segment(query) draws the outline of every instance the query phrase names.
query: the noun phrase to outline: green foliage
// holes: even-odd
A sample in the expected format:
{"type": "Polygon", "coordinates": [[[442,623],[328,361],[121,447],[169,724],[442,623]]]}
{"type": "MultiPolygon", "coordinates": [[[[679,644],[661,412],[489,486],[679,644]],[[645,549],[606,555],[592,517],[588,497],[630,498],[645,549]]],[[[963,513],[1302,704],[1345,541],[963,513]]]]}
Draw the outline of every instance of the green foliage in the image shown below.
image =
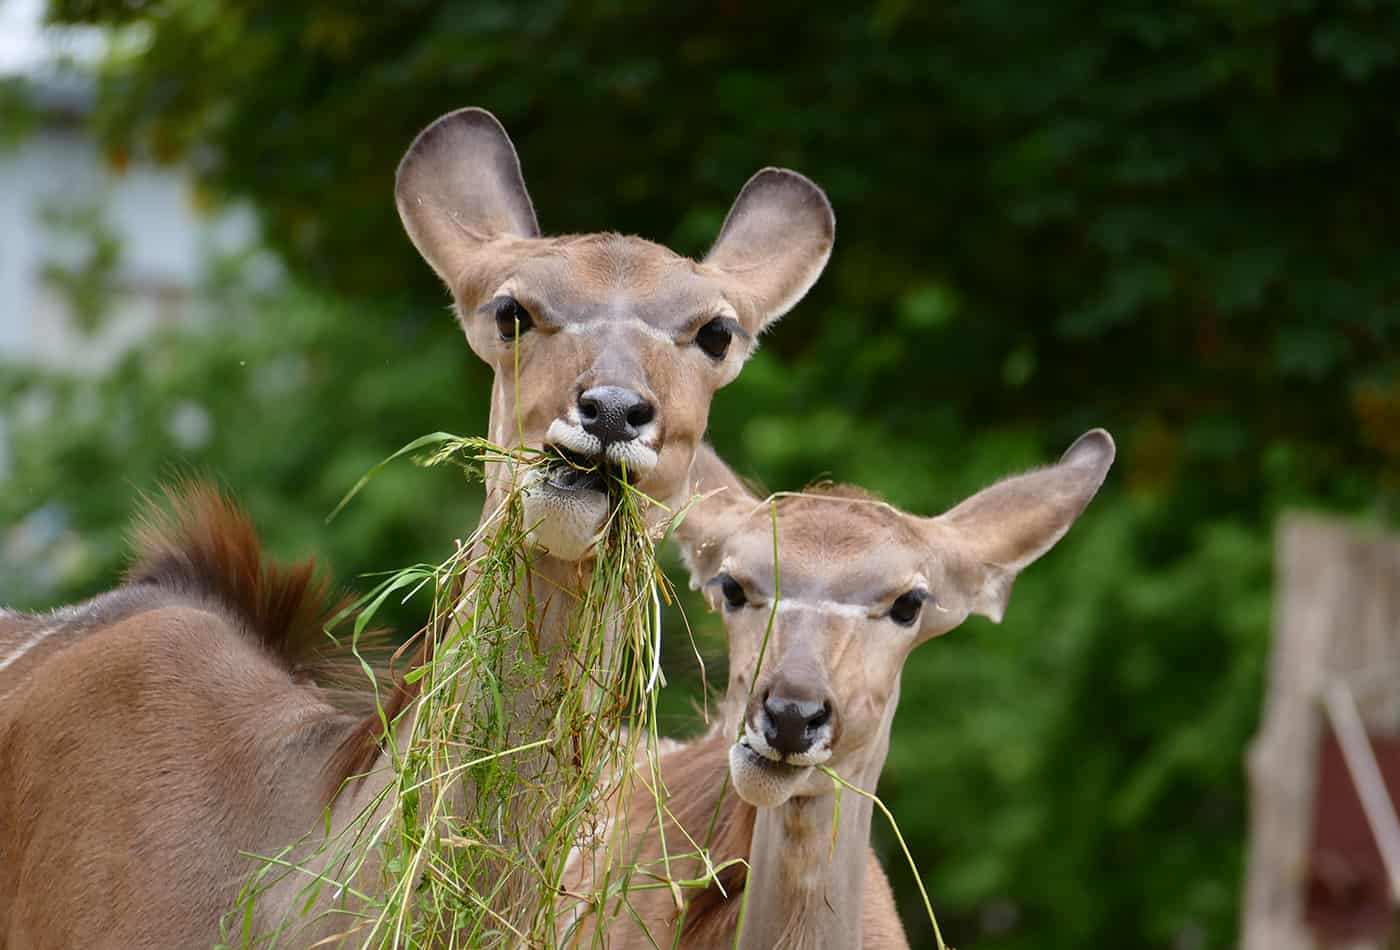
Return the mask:
{"type": "Polygon", "coordinates": [[[32,130],[36,121],[36,113],[32,105],[28,84],[22,77],[5,76],[0,78],[0,155],[22,142],[32,130]]]}
{"type": "MultiPolygon", "coordinates": [[[[1305,503],[1364,513],[1392,509],[1400,486],[1400,243],[1396,243],[1400,6],[1363,0],[1015,5],[996,2],[762,5],[387,2],[354,9],[327,2],[54,0],[55,18],[137,28],[105,68],[97,123],[112,150],[191,157],[213,194],[251,198],[303,291],[221,311],[196,332],[164,335],[96,383],[12,373],[0,400],[15,400],[13,474],[0,495],[0,524],[29,523],[41,541],[56,510],[68,518],[38,555],[0,561],[0,599],[62,600],[109,584],[132,494],[178,464],[216,471],[245,499],[281,554],[327,553],[341,577],[430,559],[473,522],[473,499],[440,473],[393,468],[329,528],[320,519],[361,472],[415,435],[442,429],[483,432],[487,383],[443,311],[445,297],[400,234],[389,195],[395,162],[414,133],[437,114],[467,103],[493,108],[514,136],[546,231],[624,228],[699,253],[744,179],[761,164],[789,164],[825,185],[838,212],[838,245],[826,277],[713,407],[711,437],[738,469],[785,488],[827,472],[930,514],[1006,471],[1046,461],[1089,425],[1109,426],[1121,447],[1110,485],[1063,544],[1021,579],[1004,626],[977,624],[923,648],[909,667],[883,794],[910,840],[951,943],[989,948],[1233,946],[1244,826],[1243,745],[1255,726],[1268,633],[1270,524],[1282,505],[1305,503]],[[208,413],[209,441],[181,448],[170,421],[188,405],[208,413]]],[[[916,943],[920,910],[897,860],[889,860],[916,943]]],[[[689,649],[668,619],[668,664],[689,649]]]]}
{"type": "Polygon", "coordinates": [[[40,221],[45,228],[69,240],[80,244],[79,260],[68,262],[52,260],[43,263],[42,279],[65,299],[74,322],[80,330],[91,331],[100,323],[115,287],[114,280],[121,262],[122,242],[106,221],[101,204],[78,204],[57,203],[40,209],[40,221]]]}
{"type": "Polygon", "coordinates": [[[732,7],[692,4],[449,3],[444,0],[395,0],[351,11],[331,2],[129,3],[124,0],[54,0],[57,17],[109,23],[144,17],[150,38],[110,64],[99,120],[113,147],[143,146],[160,157],[212,150],[203,179],[214,191],[256,198],[273,242],[298,273],[340,294],[412,293],[426,307],[442,297],[398,230],[387,192],[402,148],[430,118],[468,102],[493,108],[514,136],[547,231],[619,227],[701,251],[739,185],[761,163],[790,164],[828,188],[841,222],[837,256],[802,319],[822,314],[822,327],[775,338],[784,355],[816,361],[851,414],[934,402],[976,422],[1153,418],[1177,437],[1181,475],[1211,477],[1234,467],[1239,491],[1219,500],[1222,510],[1250,500],[1257,461],[1275,441],[1341,453],[1341,464],[1398,467],[1354,423],[1356,387],[1397,381],[1382,357],[1400,332],[1395,294],[1400,255],[1387,224],[1400,212],[1389,158],[1400,146],[1395,109],[1400,8],[1392,4],[1228,3],[1011,6],[991,0],[964,3],[732,7]],[[1241,413],[1249,431],[1222,452],[1196,451],[1199,430],[1213,413],[1241,413]],[[930,285],[951,307],[920,310],[930,285]],[[900,379],[898,400],[880,394],[890,375],[900,379]],[[865,365],[844,365],[854,339],[865,365]]]}
{"type": "MultiPolygon", "coordinates": [[[[13,526],[0,550],[0,600],[27,607],[69,600],[110,587],[121,569],[127,525],[138,495],[174,477],[213,476],[229,486],[258,522],[273,553],[285,559],[319,555],[345,583],[360,572],[390,570],[413,561],[398,554],[438,552],[470,531],[479,511],[480,497],[446,469],[418,470],[407,464],[386,469],[351,510],[327,525],[324,519],[360,474],[438,421],[452,420],[470,431],[484,430],[484,395],[463,384],[461,368],[471,357],[462,345],[435,347],[410,318],[392,327],[364,308],[295,291],[251,300],[222,295],[208,301],[210,316],[191,328],[166,328],[120,359],[110,373],[94,377],[0,365],[0,404],[13,409],[6,417],[10,470],[0,495],[0,524],[13,526]]],[[[408,633],[424,622],[409,609],[392,613],[408,633]]]]}

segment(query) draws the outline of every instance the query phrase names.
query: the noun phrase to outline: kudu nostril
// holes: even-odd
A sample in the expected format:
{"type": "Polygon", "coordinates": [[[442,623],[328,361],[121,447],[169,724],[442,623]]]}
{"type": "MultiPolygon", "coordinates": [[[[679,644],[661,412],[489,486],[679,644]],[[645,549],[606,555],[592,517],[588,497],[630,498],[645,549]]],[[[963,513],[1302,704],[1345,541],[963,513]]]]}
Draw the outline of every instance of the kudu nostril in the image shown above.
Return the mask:
{"type": "Polygon", "coordinates": [[[651,403],[644,400],[630,409],[626,417],[628,424],[634,427],[640,428],[653,420],[655,413],[654,408],[651,403]]]}
{"type": "Polygon", "coordinates": [[[632,440],[638,437],[640,428],[655,418],[655,407],[641,395],[631,390],[615,386],[602,386],[588,389],[578,397],[579,418],[584,429],[605,444],[632,440]]]}
{"type": "Polygon", "coordinates": [[[794,755],[810,751],[818,732],[830,719],[831,707],[830,702],[801,701],[768,695],[763,699],[764,721],[764,738],[773,749],[782,755],[794,755]]]}

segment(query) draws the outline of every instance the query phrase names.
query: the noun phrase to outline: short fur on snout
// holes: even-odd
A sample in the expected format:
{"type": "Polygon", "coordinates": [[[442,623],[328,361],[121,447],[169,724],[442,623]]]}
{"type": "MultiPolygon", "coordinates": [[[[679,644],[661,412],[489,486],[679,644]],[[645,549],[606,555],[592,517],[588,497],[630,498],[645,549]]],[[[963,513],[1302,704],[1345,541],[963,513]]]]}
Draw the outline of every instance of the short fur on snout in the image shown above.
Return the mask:
{"type": "MultiPolygon", "coordinates": [[[[705,429],[713,393],[736,376],[760,333],[798,302],[821,274],[834,241],[834,215],[821,189],[796,172],[766,167],[754,175],[739,193],[710,252],[697,262],[641,238],[609,233],[542,237],[514,147],[497,119],[481,109],[462,109],[439,118],[419,135],[400,162],[396,182],[396,203],[408,235],[452,293],[458,319],[474,352],[494,368],[491,439],[499,445],[558,449],[626,475],[647,495],[666,503],[683,491],[694,452],[705,429]],[[604,443],[589,431],[578,407],[581,395],[598,387],[620,387],[646,402],[654,412],[631,440],[604,443]]],[[[596,483],[544,478],[527,485],[526,519],[537,544],[560,559],[586,558],[609,508],[596,483]]],[[[511,475],[496,465],[488,473],[488,489],[499,497],[511,475]]]]}
{"type": "Polygon", "coordinates": [[[730,771],[739,795],[753,806],[774,809],[794,797],[829,793],[832,783],[811,766],[822,764],[872,790],[886,756],[903,664],[916,646],[951,630],[973,612],[1000,622],[1016,575],[1055,545],[1093,498],[1112,464],[1116,448],[1107,432],[1093,429],[1076,441],[1054,465],[1000,481],[934,518],[907,514],[855,488],[826,487],[759,501],[706,446],[696,458],[694,489],[704,496],[676,532],[695,584],[724,616],[730,655],[729,709],[742,709],[742,735],[730,751],[730,771]],[[764,698],[777,692],[830,707],[830,722],[810,731],[808,747],[777,753],[764,738],[771,727],[764,698]],[[774,512],[782,597],[775,597],[774,512]],[[761,669],[757,661],[766,635],[761,669]]]}

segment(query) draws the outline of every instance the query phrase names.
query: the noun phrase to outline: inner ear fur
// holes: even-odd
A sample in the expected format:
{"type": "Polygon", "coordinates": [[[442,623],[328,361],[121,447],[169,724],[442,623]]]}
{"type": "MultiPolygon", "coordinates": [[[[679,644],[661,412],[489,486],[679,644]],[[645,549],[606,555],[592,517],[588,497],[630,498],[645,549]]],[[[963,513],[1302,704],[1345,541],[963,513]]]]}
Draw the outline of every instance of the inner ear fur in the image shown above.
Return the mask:
{"type": "Polygon", "coordinates": [[[440,117],[421,132],[407,150],[398,167],[395,186],[396,205],[408,235],[426,261],[453,291],[457,291],[473,255],[489,242],[504,238],[538,238],[539,229],[514,146],[498,119],[481,108],[463,108],[440,117]]]}
{"type": "Polygon", "coordinates": [[[758,497],[729,467],[706,442],[697,447],[690,474],[688,500],[698,495],[700,499],[691,505],[672,534],[678,545],[690,574],[692,589],[697,589],[718,572],[722,558],[722,541],[733,533],[760,502],[758,497]]]}
{"type": "Polygon", "coordinates": [[[756,334],[796,305],[820,277],[832,250],[835,228],[834,212],[824,192],[809,179],[793,171],[771,167],[760,170],[744,186],[728,214],[715,242],[703,262],[720,270],[740,284],[753,303],[752,312],[739,314],[748,331],[756,334]]]}
{"type": "Polygon", "coordinates": [[[968,592],[971,611],[1001,622],[1016,575],[1060,540],[1098,491],[1115,457],[1115,444],[1105,429],[1093,429],[1076,440],[1055,465],[1002,480],[967,499],[944,514],[930,520],[941,538],[951,537],[974,567],[970,572],[974,589],[968,592]]]}

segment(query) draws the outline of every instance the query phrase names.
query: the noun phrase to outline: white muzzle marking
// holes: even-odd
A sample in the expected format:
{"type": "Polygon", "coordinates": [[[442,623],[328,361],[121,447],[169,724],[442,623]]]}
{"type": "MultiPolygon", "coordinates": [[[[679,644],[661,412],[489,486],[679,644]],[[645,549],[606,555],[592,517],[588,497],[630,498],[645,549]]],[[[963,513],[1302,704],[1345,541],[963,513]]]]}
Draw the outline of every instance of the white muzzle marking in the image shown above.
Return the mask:
{"type": "MultiPolygon", "coordinates": [[[[604,443],[581,426],[562,419],[555,419],[546,430],[545,444],[557,446],[586,459],[603,459],[612,467],[626,470],[629,476],[638,479],[645,477],[657,466],[659,459],[658,451],[646,443],[645,437],[626,441],[604,443]]],[[[651,423],[643,429],[652,428],[651,423]]]]}

